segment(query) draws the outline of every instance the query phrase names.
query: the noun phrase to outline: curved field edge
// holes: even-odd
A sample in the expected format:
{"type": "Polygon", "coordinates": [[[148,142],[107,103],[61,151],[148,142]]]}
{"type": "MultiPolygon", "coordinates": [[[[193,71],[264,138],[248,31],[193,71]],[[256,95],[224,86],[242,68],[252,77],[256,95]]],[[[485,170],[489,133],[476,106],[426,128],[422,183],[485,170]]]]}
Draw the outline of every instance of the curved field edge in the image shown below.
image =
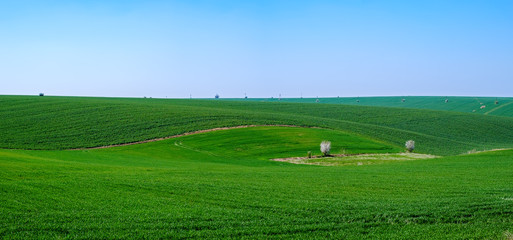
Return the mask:
{"type": "Polygon", "coordinates": [[[259,127],[241,128],[235,128],[227,130],[190,135],[173,139],[174,145],[184,149],[226,158],[252,158],[266,161],[274,157],[306,156],[309,151],[314,155],[321,155],[319,143],[324,140],[328,140],[332,142],[332,153],[336,154],[347,153],[355,154],[368,153],[396,153],[402,151],[402,148],[349,133],[337,130],[317,128],[286,127],[264,126],[257,126],[259,127]]]}
{"type": "Polygon", "coordinates": [[[243,128],[256,127],[300,127],[302,126],[286,125],[240,125],[242,126],[224,127],[216,128],[201,130],[170,136],[159,138],[152,139],[141,141],[126,143],[110,145],[95,147],[86,148],[82,148],[68,149],[71,150],[85,150],[100,149],[116,147],[120,147],[138,144],[142,144],[147,143],[159,141],[191,135],[216,131],[235,129],[243,128]]]}
{"type": "Polygon", "coordinates": [[[401,146],[409,139],[416,140],[418,152],[439,155],[454,155],[463,153],[473,149],[480,150],[512,147],[513,139],[513,119],[506,117],[486,116],[438,111],[341,105],[294,103],[268,103],[233,101],[195,100],[136,99],[99,98],[0,96],[0,131],[0,148],[15,149],[60,149],[85,148],[142,141],[206,129],[244,125],[290,125],[336,129],[401,146]]]}

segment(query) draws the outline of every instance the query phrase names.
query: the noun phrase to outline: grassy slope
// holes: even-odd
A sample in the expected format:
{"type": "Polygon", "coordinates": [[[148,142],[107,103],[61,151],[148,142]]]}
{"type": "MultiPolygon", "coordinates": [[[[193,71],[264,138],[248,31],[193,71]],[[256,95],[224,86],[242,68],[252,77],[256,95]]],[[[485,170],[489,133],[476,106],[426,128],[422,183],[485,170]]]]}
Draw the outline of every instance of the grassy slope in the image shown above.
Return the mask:
{"type": "Polygon", "coordinates": [[[342,130],[393,144],[401,147],[407,139],[414,139],[417,143],[417,151],[441,155],[459,154],[473,149],[481,150],[496,148],[511,147],[513,142],[513,118],[462,113],[423,110],[325,104],[267,103],[240,101],[137,99],[52,97],[0,96],[0,148],[39,149],[63,149],[98,146],[138,141],[216,127],[255,124],[291,124],[305,126],[316,126],[333,129],[342,130]]]}
{"type": "MultiPolygon", "coordinates": [[[[422,96],[409,96],[407,97],[364,97],[342,98],[320,98],[319,103],[354,105],[407,108],[439,110],[452,111],[487,115],[504,116],[513,117],[513,98],[507,98],[503,97],[499,98],[491,97],[444,97],[422,96]],[[495,104],[496,98],[499,102],[498,106],[495,104]],[[485,108],[481,109],[482,104],[486,106],[485,108]],[[444,101],[448,99],[448,104],[444,101]],[[405,98],[405,102],[401,101],[405,98]]],[[[302,103],[316,103],[317,98],[285,98],[280,100],[281,102],[302,103]]],[[[279,100],[275,98],[271,99],[246,99],[246,101],[272,102],[276,102],[279,100]]],[[[241,100],[239,99],[231,99],[234,100],[241,100]]]]}
{"type": "Polygon", "coordinates": [[[267,158],[300,154],[317,147],[319,140],[328,138],[334,142],[353,142],[352,146],[365,146],[366,150],[352,149],[365,152],[398,151],[393,147],[343,133],[319,129],[261,127],[213,132],[145,144],[105,149],[77,151],[42,151],[0,150],[0,238],[68,237],[73,238],[213,238],[217,237],[254,238],[276,237],[353,239],[400,238],[407,239],[446,238],[501,238],[507,231],[512,232],[513,196],[512,160],[513,151],[494,152],[416,161],[398,161],[380,165],[333,167],[304,166],[268,161],[267,158]],[[282,144],[294,142],[291,152],[283,152],[282,144]],[[245,149],[240,152],[239,145],[245,149]]]}

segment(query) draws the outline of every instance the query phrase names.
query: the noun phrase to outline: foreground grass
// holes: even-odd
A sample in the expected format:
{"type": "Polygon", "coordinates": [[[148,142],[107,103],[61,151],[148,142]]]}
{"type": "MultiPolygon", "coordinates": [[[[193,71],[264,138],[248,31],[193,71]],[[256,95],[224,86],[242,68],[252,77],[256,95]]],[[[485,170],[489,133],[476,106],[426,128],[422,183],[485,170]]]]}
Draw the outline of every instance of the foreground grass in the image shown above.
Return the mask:
{"type": "Polygon", "coordinates": [[[329,137],[332,142],[347,141],[359,142],[367,148],[364,152],[393,152],[399,150],[392,146],[342,132],[327,132],[321,129],[283,128],[248,128],[207,133],[145,144],[106,149],[75,151],[40,151],[0,150],[0,238],[9,239],[44,238],[325,238],[374,239],[378,238],[427,239],[468,238],[502,238],[513,229],[513,187],[513,151],[502,151],[415,161],[391,161],[386,164],[336,167],[307,166],[269,161],[270,158],[301,154],[317,146],[319,141],[329,137]],[[281,152],[280,144],[298,138],[291,153],[281,152]],[[228,142],[242,144],[244,151],[238,150],[236,145],[217,144],[225,138],[228,142]]]}

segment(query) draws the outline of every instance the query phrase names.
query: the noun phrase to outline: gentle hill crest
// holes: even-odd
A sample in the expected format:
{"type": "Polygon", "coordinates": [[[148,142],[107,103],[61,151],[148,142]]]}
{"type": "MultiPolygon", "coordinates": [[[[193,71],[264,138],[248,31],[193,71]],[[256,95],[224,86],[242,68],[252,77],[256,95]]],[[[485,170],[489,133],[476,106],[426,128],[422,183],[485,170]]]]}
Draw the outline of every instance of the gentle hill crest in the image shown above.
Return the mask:
{"type": "MultiPolygon", "coordinates": [[[[507,97],[471,97],[449,96],[392,96],[390,97],[342,97],[320,98],[283,98],[279,99],[275,98],[265,98],[245,99],[250,101],[269,102],[279,102],[308,103],[339,104],[365,106],[391,107],[406,108],[439,110],[461,112],[485,115],[504,116],[513,117],[513,98],[507,97]]],[[[231,99],[234,100],[242,100],[240,99],[231,99]]]]}
{"type": "Polygon", "coordinates": [[[440,155],[455,155],[475,149],[480,150],[513,147],[513,118],[506,117],[442,111],[325,104],[250,102],[252,101],[234,101],[158,99],[62,97],[0,96],[0,129],[3,133],[0,137],[0,148],[21,149],[60,149],[85,148],[141,141],[220,127],[230,127],[244,125],[291,125],[326,128],[340,130],[400,146],[408,139],[414,139],[418,144],[418,152],[440,155]]]}

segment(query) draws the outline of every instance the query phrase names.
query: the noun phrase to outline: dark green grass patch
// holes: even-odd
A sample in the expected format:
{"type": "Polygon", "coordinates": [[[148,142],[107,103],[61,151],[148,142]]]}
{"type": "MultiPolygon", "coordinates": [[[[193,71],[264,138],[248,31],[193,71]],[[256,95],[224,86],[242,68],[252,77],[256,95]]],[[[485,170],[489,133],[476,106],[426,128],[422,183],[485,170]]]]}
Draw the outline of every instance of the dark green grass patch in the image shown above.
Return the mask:
{"type": "Polygon", "coordinates": [[[0,148],[19,149],[64,149],[101,146],[132,142],[170,136],[187,132],[211,128],[254,124],[267,125],[282,124],[304,126],[314,126],[338,130],[392,144],[396,146],[402,146],[406,140],[412,139],[417,142],[416,151],[438,155],[456,155],[473,149],[480,150],[513,147],[513,118],[505,117],[439,111],[327,104],[293,103],[267,103],[244,101],[186,100],[55,97],[0,96],[0,148]]]}
{"type": "MultiPolygon", "coordinates": [[[[394,97],[354,97],[314,98],[283,98],[279,100],[275,98],[261,99],[245,99],[245,101],[274,102],[308,103],[357,105],[366,106],[393,107],[419,109],[425,109],[451,111],[470,113],[482,115],[489,115],[513,117],[513,98],[507,97],[481,97],[427,96],[396,96],[394,97]]],[[[233,100],[242,100],[240,99],[230,99],[233,100]]]]}

